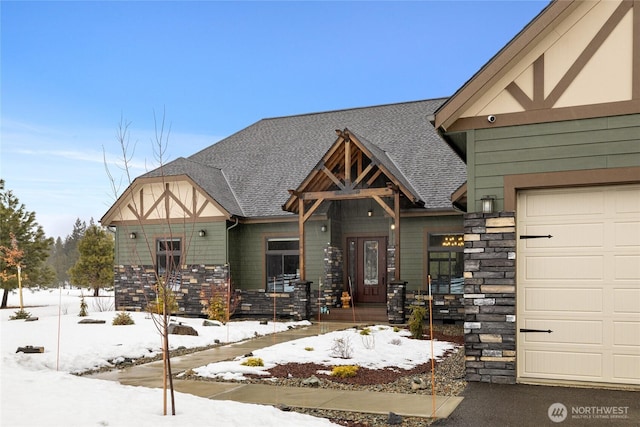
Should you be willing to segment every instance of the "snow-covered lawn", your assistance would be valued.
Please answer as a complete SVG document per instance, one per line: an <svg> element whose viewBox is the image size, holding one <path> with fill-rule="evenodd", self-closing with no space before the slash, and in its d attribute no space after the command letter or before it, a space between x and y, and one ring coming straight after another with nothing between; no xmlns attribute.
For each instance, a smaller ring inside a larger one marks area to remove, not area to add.
<svg viewBox="0 0 640 427"><path fill-rule="evenodd" d="M279 364L294 363L313 363L329 367L339 365L353 365L373 369L396 367L403 369L409 369L429 361L431 352L430 341L409 339L409 331L382 325L368 327L364 330L353 328L277 344L254 351L250 357L239 357L235 360L214 363L194 369L195 374L203 377L242 380L246 374L269 376L269 369ZM434 359L439 359L449 350L453 350L455 346L450 342L434 341L433 345ZM260 358L265 366L259 367L246 366L249 358Z"/></svg>
<svg viewBox="0 0 640 427"><path fill-rule="evenodd" d="M332 426L326 419L315 418L266 406L214 401L180 393L176 395L176 417L162 415L162 390L125 386L113 382L77 376L70 374L110 365L124 358L135 359L157 355L161 348L160 337L152 319L146 313L130 313L135 322L133 326L113 326L112 321L116 314L110 294L98 299L85 296L90 319L105 320L105 324L79 324L80 290L23 290L25 309L38 321L8 320L17 309L0 310L0 426L173 426L196 425L251 426L260 420L260 426ZM278 344L254 351L252 356L263 360L264 367L245 367L246 356L233 361L215 363L194 369L198 375L217 378L240 379L247 373L269 376L268 370L277 364L294 362L327 365L357 365L374 369L393 366L405 369L427 362L430 357L430 342L408 339L408 332L381 325L370 327L367 336L355 328ZM308 325L308 322L270 322L264 326L257 321L238 321L219 326L203 326L203 319L178 318L177 320L196 329L199 336L170 336L171 349L183 346L189 348L246 340L255 336L276 333L292 327ZM434 356L438 358L455 346L451 343L434 341ZM17 348L29 345L46 348L43 354L16 353ZM9 296L9 306L18 306L19 300L16 292ZM345 352L350 353L350 358L344 360Z"/></svg>
<svg viewBox="0 0 640 427"><path fill-rule="evenodd" d="M162 390L125 386L113 382L70 375L90 368L109 365L109 360L120 356L134 358L153 355L160 350L160 338L152 320L142 313L131 313L136 324L132 326L114 326L110 323L116 315L115 311L101 312L93 311L91 307L104 304L94 304L93 298L85 298L89 306L89 319L106 319L106 324L79 324L80 291L63 289L62 296L58 289L33 292L25 289L23 296L25 308L38 321L8 320L17 309L0 310L0 426L50 426L54 427L83 426L166 426L211 425L244 427L254 425L259 420L261 426L288 427L334 425L327 420L290 412L284 412L269 406L244 404L227 401L215 401L180 393L176 394L176 416L162 416ZM257 322L230 322L228 326L202 327L202 319L179 319L182 323L194 326L200 336L171 336L170 347L197 347L212 344L217 340L224 342L241 341L259 334L267 334L296 325L304 325L308 322L272 323L261 325ZM16 348L30 345L45 348L44 354L16 353ZM17 293L11 293L8 306L16 306L20 303Z"/></svg>

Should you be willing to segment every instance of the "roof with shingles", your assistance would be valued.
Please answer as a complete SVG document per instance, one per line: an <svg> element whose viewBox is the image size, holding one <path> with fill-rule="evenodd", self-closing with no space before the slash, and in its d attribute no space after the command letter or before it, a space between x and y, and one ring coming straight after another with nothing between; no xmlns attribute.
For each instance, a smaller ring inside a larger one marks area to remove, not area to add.
<svg viewBox="0 0 640 427"><path fill-rule="evenodd" d="M407 184L425 204L425 209L451 209L450 195L466 180L466 166L441 138L427 119L446 99L445 98L264 119L194 154L187 159L179 159L164 166L164 175L187 174L231 214L246 217L261 217L291 215L281 209L289 196L287 189L296 189L336 140L336 129L348 129L364 141L373 153L392 162L398 179ZM157 176L162 173L157 169L143 176Z"/></svg>

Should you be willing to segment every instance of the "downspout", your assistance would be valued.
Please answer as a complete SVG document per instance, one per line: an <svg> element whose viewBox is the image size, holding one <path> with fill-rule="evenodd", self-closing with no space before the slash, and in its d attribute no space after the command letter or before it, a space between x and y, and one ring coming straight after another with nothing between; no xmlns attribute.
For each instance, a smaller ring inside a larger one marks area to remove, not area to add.
<svg viewBox="0 0 640 427"><path fill-rule="evenodd" d="M239 221L237 217L235 217L235 224L232 225L226 228L226 239L225 258L225 262L228 267L229 264L229 230L230 230L236 227L239 223Z"/></svg>

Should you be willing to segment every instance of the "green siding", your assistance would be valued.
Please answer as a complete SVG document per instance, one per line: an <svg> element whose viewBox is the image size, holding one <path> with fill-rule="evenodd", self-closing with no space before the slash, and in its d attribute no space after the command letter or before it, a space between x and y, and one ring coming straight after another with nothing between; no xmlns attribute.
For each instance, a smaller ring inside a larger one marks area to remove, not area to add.
<svg viewBox="0 0 640 427"><path fill-rule="evenodd" d="M623 116L487 129L469 131L467 137L468 188L469 212L480 210L480 200L483 195L495 195L497 199L497 210L503 210L503 179L505 175L640 166L640 115Z"/></svg>
<svg viewBox="0 0 640 427"><path fill-rule="evenodd" d="M208 223L193 223L171 224L170 229L167 224L163 224L136 226L121 226L116 228L116 264L149 265L153 264L153 256L155 252L155 238L173 236L183 238L183 250L186 264L224 264L226 256L226 221ZM198 230L205 230L207 234L203 237L199 237ZM136 239L129 239L129 233L136 232Z"/></svg>

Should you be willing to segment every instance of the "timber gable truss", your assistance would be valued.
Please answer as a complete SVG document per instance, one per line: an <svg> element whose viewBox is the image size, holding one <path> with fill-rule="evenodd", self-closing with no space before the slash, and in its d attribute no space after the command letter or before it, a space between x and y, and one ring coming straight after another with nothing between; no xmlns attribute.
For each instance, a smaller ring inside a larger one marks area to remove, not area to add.
<svg viewBox="0 0 640 427"><path fill-rule="evenodd" d="M186 175L160 178L137 178L101 221L109 224L135 222L153 223L158 221L185 220L194 221L215 218L222 218L227 219L231 216L214 200Z"/></svg>
<svg viewBox="0 0 640 427"><path fill-rule="evenodd" d="M424 204L384 151L346 129L335 131L339 137L297 189L289 191L290 197L283 206L283 210L298 214L300 245L300 265L301 277L304 281L304 224L325 201L353 200L370 198L376 201L394 222L396 228L394 244L396 248L396 262L399 266L400 229L400 205L423 206ZM396 275L400 271L397 266Z"/></svg>

